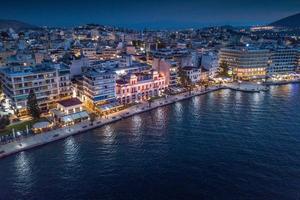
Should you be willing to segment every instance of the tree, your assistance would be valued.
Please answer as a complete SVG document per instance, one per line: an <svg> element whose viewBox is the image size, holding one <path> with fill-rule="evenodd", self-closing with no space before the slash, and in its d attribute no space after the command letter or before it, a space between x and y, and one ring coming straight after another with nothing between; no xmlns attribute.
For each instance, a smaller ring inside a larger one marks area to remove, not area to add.
<svg viewBox="0 0 300 200"><path fill-rule="evenodd" d="M27 108L30 114L34 119L38 119L40 116L40 111L37 100L36 96L33 90L30 90L30 92L27 99Z"/></svg>
<svg viewBox="0 0 300 200"><path fill-rule="evenodd" d="M7 128L5 127L8 126L10 123L10 121L8 116L1 116L0 119L0 130L3 129Z"/></svg>
<svg viewBox="0 0 300 200"><path fill-rule="evenodd" d="M229 74L229 67L227 63L228 62L222 61L220 64L218 74L219 78L220 77L228 78L232 76Z"/></svg>
<svg viewBox="0 0 300 200"><path fill-rule="evenodd" d="M181 86L186 88L191 85L191 81L190 79L186 74L184 70L180 67L179 66L178 71L179 82Z"/></svg>
<svg viewBox="0 0 300 200"><path fill-rule="evenodd" d="M90 113L89 116L91 124L92 126L97 117L97 114L94 113Z"/></svg>

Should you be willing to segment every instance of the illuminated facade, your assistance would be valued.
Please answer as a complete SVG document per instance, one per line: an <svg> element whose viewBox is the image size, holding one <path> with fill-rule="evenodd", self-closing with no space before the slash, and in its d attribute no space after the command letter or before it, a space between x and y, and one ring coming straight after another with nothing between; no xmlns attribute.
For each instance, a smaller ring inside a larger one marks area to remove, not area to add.
<svg viewBox="0 0 300 200"><path fill-rule="evenodd" d="M165 77L161 75L156 71L152 71L152 72L145 74L147 73L141 73L131 74L130 77L117 80L116 90L116 94L118 102L124 104L142 100L147 100L151 97L161 95L164 90L166 87L165 81Z"/></svg>
<svg viewBox="0 0 300 200"><path fill-rule="evenodd" d="M279 48L271 51L269 66L267 71L268 75L279 74L288 74L296 71L298 63L297 57L297 53L298 53L296 49L284 48Z"/></svg>
<svg viewBox="0 0 300 200"><path fill-rule="evenodd" d="M84 101L88 101L89 103L96 104L101 103L107 101L114 101L115 99L116 77L116 73L114 72L115 71L96 68L89 68L83 75L83 97Z"/></svg>
<svg viewBox="0 0 300 200"><path fill-rule="evenodd" d="M45 64L43 65L39 65L35 67L9 67L1 69L0 74L1 79L3 88L3 91L10 100L12 107L20 112L20 114L26 114L27 102L28 95L31 89L35 92L39 106L42 112L46 112L55 106L56 101L60 100L67 97L71 96L71 91L70 70L68 66L64 65L59 65Z"/></svg>
<svg viewBox="0 0 300 200"><path fill-rule="evenodd" d="M268 68L270 54L269 50L254 49L244 48L238 48L234 49L221 49L219 53L219 64L223 62L227 63L230 69L231 67L233 74L233 75L235 79L239 79L246 80L258 78L263 78L266 76L267 66Z"/></svg>

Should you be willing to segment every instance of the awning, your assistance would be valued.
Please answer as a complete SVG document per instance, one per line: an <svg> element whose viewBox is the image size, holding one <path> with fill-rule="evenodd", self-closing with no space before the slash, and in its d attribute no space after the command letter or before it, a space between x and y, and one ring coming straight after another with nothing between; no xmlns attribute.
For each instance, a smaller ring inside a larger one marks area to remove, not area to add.
<svg viewBox="0 0 300 200"><path fill-rule="evenodd" d="M80 111L82 112L75 113L68 115L65 116L61 118L61 121L66 123L74 121L78 119L87 118L89 117L88 113L85 111Z"/></svg>
<svg viewBox="0 0 300 200"><path fill-rule="evenodd" d="M41 122L38 122L33 125L33 128L36 129L41 129L46 128L50 126L50 123L45 121Z"/></svg>
<svg viewBox="0 0 300 200"><path fill-rule="evenodd" d="M119 105L121 104L114 102L116 103L111 103L98 106L98 108L102 110L103 111L107 111L113 109L122 107L124 105Z"/></svg>

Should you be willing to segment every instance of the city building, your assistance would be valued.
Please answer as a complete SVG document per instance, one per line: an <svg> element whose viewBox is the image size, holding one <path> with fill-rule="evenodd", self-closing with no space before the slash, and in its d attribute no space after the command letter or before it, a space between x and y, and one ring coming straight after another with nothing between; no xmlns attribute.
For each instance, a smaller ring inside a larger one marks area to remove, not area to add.
<svg viewBox="0 0 300 200"><path fill-rule="evenodd" d="M51 110L51 114L54 120L53 120L56 124L64 126L66 125L70 125L84 121L89 120L89 116L87 112L84 108L83 104L79 99L75 98L70 98L68 99L62 100L57 102L57 106L56 108Z"/></svg>
<svg viewBox="0 0 300 200"><path fill-rule="evenodd" d="M47 63L42 65L38 65L34 67L28 66L29 67L19 66L8 67L0 69L0 74L3 91L6 95L10 102L13 109L21 114L27 114L27 98L30 91L32 90L35 92L38 102L38 104L42 112L47 112L51 108L55 107L55 102L62 98L66 98L71 95L71 91L70 72L68 66L64 65L55 65Z"/></svg>
<svg viewBox="0 0 300 200"><path fill-rule="evenodd" d="M202 55L201 60L201 64L202 68L203 68L208 72L208 76L213 77L215 76L218 71L219 65L219 58L217 53L210 51L211 52L206 52L203 54Z"/></svg>
<svg viewBox="0 0 300 200"><path fill-rule="evenodd" d="M277 49L272 49L271 52L270 58L269 65L267 69L267 73L268 75L281 74L288 74L296 71L298 62L297 57L297 53L298 53L296 49L286 48L275 48Z"/></svg>
<svg viewBox="0 0 300 200"><path fill-rule="evenodd" d="M192 84L194 84L199 83L200 79L201 72L201 68L190 66L184 66L186 67L182 67L183 72L184 71L186 76L188 77Z"/></svg>
<svg viewBox="0 0 300 200"><path fill-rule="evenodd" d="M116 97L119 103L124 104L132 103L138 101L147 100L152 97L157 96L162 94L166 88L165 79L165 77L161 75L156 71L151 71L147 73L139 73L131 74L121 79L117 80L116 89Z"/></svg>
<svg viewBox="0 0 300 200"><path fill-rule="evenodd" d="M233 75L234 79L250 80L253 79L261 78L265 78L267 70L269 63L270 51L265 49L260 49L248 48L244 47L246 48L231 48L233 49L225 48L220 50L219 55L219 64L223 62L227 64L229 68L233 69L232 70Z"/></svg>
<svg viewBox="0 0 300 200"><path fill-rule="evenodd" d="M177 72L178 68L177 63L176 61L168 60L167 60L163 58L154 58L152 65L152 68L157 71L165 77L166 81L166 83L165 83L167 87L176 87L177 85L177 80L178 76Z"/></svg>
<svg viewBox="0 0 300 200"><path fill-rule="evenodd" d="M83 87L83 94L84 92L83 99L84 101L94 105L97 104L102 104L115 101L116 95L115 88L116 90L116 74L113 70L97 68L89 68L84 72L83 73L83 81L82 79Z"/></svg>

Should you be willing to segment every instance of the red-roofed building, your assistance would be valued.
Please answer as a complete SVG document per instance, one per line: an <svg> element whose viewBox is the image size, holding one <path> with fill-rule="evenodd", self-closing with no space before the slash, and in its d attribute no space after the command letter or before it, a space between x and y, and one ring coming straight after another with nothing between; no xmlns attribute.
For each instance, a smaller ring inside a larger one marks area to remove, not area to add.
<svg viewBox="0 0 300 200"><path fill-rule="evenodd" d="M52 110L51 111L53 117L55 122L60 124L63 125L68 125L90 119L88 114L84 109L83 104L79 99L75 98L71 98L69 99L68 99L57 102L57 108Z"/></svg>

